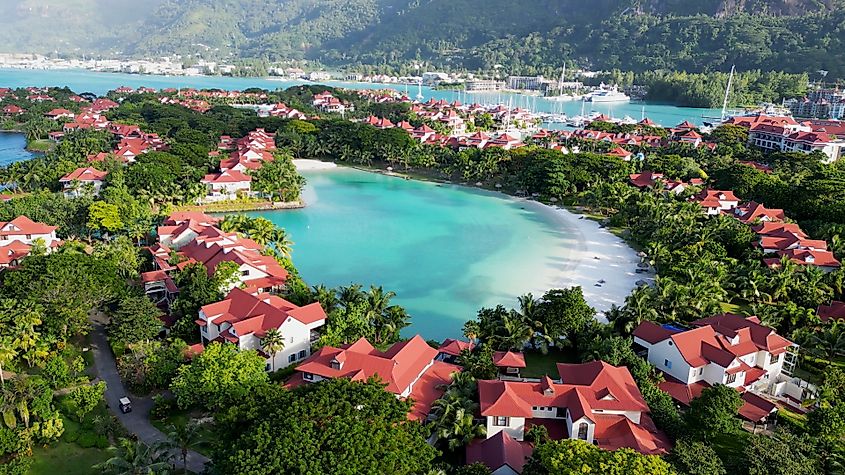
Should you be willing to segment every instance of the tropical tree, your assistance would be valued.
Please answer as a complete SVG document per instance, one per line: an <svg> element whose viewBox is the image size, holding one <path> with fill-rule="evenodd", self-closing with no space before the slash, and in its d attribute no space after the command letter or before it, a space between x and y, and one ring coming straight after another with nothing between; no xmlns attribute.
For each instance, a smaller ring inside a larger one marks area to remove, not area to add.
<svg viewBox="0 0 845 475"><path fill-rule="evenodd" d="M149 445L140 441L134 442L128 439L121 438L116 446L111 448L113 456L104 462L93 466L97 470L108 475L163 475L169 473L170 465L167 444L161 443Z"/></svg>
<svg viewBox="0 0 845 475"><path fill-rule="evenodd" d="M195 421L191 420L181 424L169 426L168 437L171 446L179 451L183 465L183 469L187 474L187 461L188 453L192 450L202 446L206 443L202 438L201 429L201 425Z"/></svg>
<svg viewBox="0 0 845 475"><path fill-rule="evenodd" d="M272 371L275 371L275 357L277 353L285 348L284 338L281 333L277 328L272 328L267 331L265 335L260 341L265 352L271 356L272 364Z"/></svg>

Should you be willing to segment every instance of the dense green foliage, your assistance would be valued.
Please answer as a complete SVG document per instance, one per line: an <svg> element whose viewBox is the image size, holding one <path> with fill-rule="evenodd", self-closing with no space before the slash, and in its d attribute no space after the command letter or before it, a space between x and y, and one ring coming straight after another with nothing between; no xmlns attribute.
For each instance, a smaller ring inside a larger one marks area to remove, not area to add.
<svg viewBox="0 0 845 475"><path fill-rule="evenodd" d="M536 446L531 458L525 467L523 473L527 475L568 475L574 473L601 473L611 475L671 475L673 472L670 465L657 456L651 456L643 455L631 449L622 449L614 451L606 451L584 441L567 439L542 443Z"/></svg>
<svg viewBox="0 0 845 475"><path fill-rule="evenodd" d="M292 391L285 391L276 386L267 386L239 404L218 415L218 421L231 437L215 452L214 461L220 473L262 474L295 473L380 474L414 474L427 473L436 451L426 443L423 428L420 424L406 420L411 403L398 399L376 382L365 383L337 379L302 386Z"/></svg>

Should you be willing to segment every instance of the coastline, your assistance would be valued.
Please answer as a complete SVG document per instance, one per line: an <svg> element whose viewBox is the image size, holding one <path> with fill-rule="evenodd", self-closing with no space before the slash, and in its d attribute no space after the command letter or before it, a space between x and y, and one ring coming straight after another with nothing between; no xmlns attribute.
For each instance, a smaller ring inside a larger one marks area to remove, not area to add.
<svg viewBox="0 0 845 475"><path fill-rule="evenodd" d="M580 214L565 208L525 198L515 196L499 191L469 184L459 184L418 174L408 174L369 167L339 165L344 167L400 179L410 179L442 186L464 188L468 191L487 193L511 200L526 208L531 207L537 212L550 216L558 225L571 233L565 240L570 251L562 268L557 256L550 256L550 260L555 260L556 273L546 288L529 289L537 298L552 288L582 287L585 301L597 311L596 318L605 324L607 320L604 315L613 305L622 306L626 299L637 286L636 282L642 280L650 282L654 279L653 271L637 275L636 270L641 260L636 250L623 239L584 214ZM318 171L339 168L334 162L324 162L317 160L302 160L308 168L296 169Z"/></svg>
<svg viewBox="0 0 845 475"><path fill-rule="evenodd" d="M654 278L653 272L637 274L636 269L641 260L637 252L624 240L585 215L575 213L567 209L538 202L533 202L536 206L544 208L555 215L557 220L573 232L569 264L558 277L555 283L556 288L578 286L582 288L585 300L597 310L597 319L604 323L608 322L604 314L614 305L621 307L625 304L625 300L637 286L636 282L641 280L650 281ZM604 283L597 285L602 279Z"/></svg>

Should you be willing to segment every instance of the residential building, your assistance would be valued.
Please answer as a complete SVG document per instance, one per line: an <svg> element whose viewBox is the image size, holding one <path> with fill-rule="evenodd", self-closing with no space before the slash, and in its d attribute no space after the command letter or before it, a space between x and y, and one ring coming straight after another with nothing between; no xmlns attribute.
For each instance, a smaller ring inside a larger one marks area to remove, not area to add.
<svg viewBox="0 0 845 475"><path fill-rule="evenodd" d="M93 192L93 196L97 196L104 183L104 179L109 173L105 171L101 171L91 167L79 168L68 174L62 177L59 181L63 188L63 192L65 196L71 198L81 196L87 191Z"/></svg>
<svg viewBox="0 0 845 475"><path fill-rule="evenodd" d="M689 397L678 397L678 392L671 389L678 385L697 388L686 392L694 394L704 387L721 384L744 391L755 391L779 396L778 392L784 390L779 385L786 363L787 371L791 371L791 360L787 363L787 353L794 347L793 343L762 324L757 317L745 317L729 314L725 314L694 321L690 329L669 325L660 325L647 321L641 323L633 333L635 346L648 361L665 374L670 385L660 386L681 402L688 403Z"/></svg>
<svg viewBox="0 0 845 475"><path fill-rule="evenodd" d="M292 386L307 383L313 383L325 379L346 378L356 381L366 381L371 378L376 377L386 384L386 390L402 399L411 398L415 404L408 418L414 420L425 420L430 413L433 402L443 394L454 372L460 371L460 367L441 361L437 361L438 351L428 345L424 339L418 335L409 340L396 343L383 352L375 349L364 337L352 344L339 347L324 346L296 368L297 374L288 384Z"/></svg>
<svg viewBox="0 0 845 475"><path fill-rule="evenodd" d="M0 222L0 268L14 267L20 264L21 260L30 254L33 244L38 241L42 242L48 252L58 247L61 243L56 236L57 227L35 222L22 215L8 222Z"/></svg>
<svg viewBox="0 0 845 475"><path fill-rule="evenodd" d="M207 187L208 191L206 196L201 200L207 202L216 202L236 199L241 195L249 195L251 192L251 177L240 171L234 170L227 170L206 175L200 182Z"/></svg>
<svg viewBox="0 0 845 475"><path fill-rule="evenodd" d="M732 191L706 189L691 198L691 200L700 204L706 211L708 215L717 215L723 212L731 211L739 205L739 200Z"/></svg>
<svg viewBox="0 0 845 475"><path fill-rule="evenodd" d="M559 379L554 381L547 375L538 382L526 381L483 380L478 382L481 415L486 418L487 439L493 438L502 431L517 441L522 441L527 430L534 425L544 425L552 439L580 439L609 450L627 447L646 454L665 454L671 448L668 439L656 429L648 414L649 409L627 368L613 366L601 361L578 364L557 364Z"/></svg>
<svg viewBox="0 0 845 475"><path fill-rule="evenodd" d="M205 345L212 341L233 343L240 350L256 350L266 361L266 370L276 370L305 359L311 355L311 344L319 337L318 330L325 324L326 315L321 305L317 302L301 307L269 293L251 293L238 288L233 288L224 300L204 306L200 309L196 323L199 327L202 341ZM268 353L262 340L270 330L276 330L283 336L284 348L274 354Z"/></svg>

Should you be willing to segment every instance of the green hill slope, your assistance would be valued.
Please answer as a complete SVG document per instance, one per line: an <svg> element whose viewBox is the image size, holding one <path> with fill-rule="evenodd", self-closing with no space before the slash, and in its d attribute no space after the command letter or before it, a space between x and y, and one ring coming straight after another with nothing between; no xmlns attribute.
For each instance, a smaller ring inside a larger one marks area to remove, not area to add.
<svg viewBox="0 0 845 475"><path fill-rule="evenodd" d="M830 52L842 51L845 0L590 0L355 0L49 0L0 0L0 50L8 51L156 55L176 53L198 53L219 59L233 56L271 59L316 59L328 64L407 64L416 59L430 62L432 67L488 68L500 63L510 71L547 72L567 60L597 68L714 70L735 63L741 68L786 69L792 71L827 69L835 76L845 77L845 60Z"/></svg>

